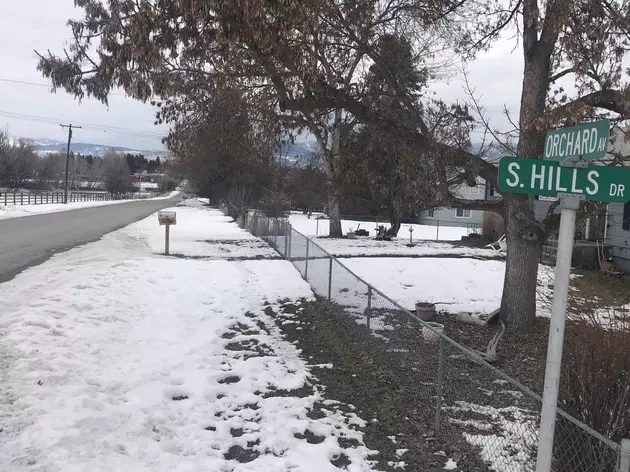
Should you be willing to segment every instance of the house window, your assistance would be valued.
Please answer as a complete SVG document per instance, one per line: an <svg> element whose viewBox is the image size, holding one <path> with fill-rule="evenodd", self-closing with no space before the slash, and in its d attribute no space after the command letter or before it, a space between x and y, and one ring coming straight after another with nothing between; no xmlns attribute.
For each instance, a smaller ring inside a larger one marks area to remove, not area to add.
<svg viewBox="0 0 630 472"><path fill-rule="evenodd" d="M436 210L432 209L428 209L430 210L427 210L427 216L430 218L434 218L434 211Z"/></svg>
<svg viewBox="0 0 630 472"><path fill-rule="evenodd" d="M469 188L469 193L472 194L478 194L480 193L480 189L478 185L474 186Z"/></svg>
<svg viewBox="0 0 630 472"><path fill-rule="evenodd" d="M456 217L459 218L470 218L471 216L471 210L458 208L457 210L456 208Z"/></svg>
<svg viewBox="0 0 630 472"><path fill-rule="evenodd" d="M623 230L630 230L630 202L628 202L624 204L623 218L622 225Z"/></svg>
<svg viewBox="0 0 630 472"><path fill-rule="evenodd" d="M492 197L497 196L501 196L501 195L492 184L489 184L489 196Z"/></svg>

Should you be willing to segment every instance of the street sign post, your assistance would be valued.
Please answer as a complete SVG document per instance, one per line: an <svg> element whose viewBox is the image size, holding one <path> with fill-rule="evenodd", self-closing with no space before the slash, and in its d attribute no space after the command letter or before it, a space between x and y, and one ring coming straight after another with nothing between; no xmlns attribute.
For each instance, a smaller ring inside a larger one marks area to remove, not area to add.
<svg viewBox="0 0 630 472"><path fill-rule="evenodd" d="M554 294L550 324L542 406L536 472L550 472L551 468L566 314L575 227L576 213L582 200L625 203L630 201L630 169L625 168L588 165L584 161L602 158L606 155L611 126L607 119L593 123L584 123L574 127L549 131L545 139L544 160L505 157L500 160L497 184L501 192L539 195L560 198L561 214L555 272Z"/></svg>
<svg viewBox="0 0 630 472"><path fill-rule="evenodd" d="M533 194L544 196L556 196L561 193L581 195L587 200L624 203L630 200L630 168L599 166L590 166L582 168L564 167L559 162L534 159L523 159L515 157L503 157L499 162L498 187L501 192L510 193Z"/></svg>
<svg viewBox="0 0 630 472"><path fill-rule="evenodd" d="M582 160L586 160L601 159L606 155L607 151L610 132L610 123L608 119L590 123L583 123L576 126L549 131L546 136L544 150L543 158L551 160L561 160L573 156L578 156Z"/></svg>
<svg viewBox="0 0 630 472"><path fill-rule="evenodd" d="M554 295L550 323L538 449L536 472L550 472L551 468L566 314L575 227L576 212L582 200L592 200L624 203L630 200L630 169L599 166L588 166L585 161L605 157L610 132L608 119L592 123L586 123L573 127L550 131L545 139L544 160L505 157L500 160L497 184L502 193L534 194L542 196L556 196L560 198L561 215L554 286Z"/></svg>

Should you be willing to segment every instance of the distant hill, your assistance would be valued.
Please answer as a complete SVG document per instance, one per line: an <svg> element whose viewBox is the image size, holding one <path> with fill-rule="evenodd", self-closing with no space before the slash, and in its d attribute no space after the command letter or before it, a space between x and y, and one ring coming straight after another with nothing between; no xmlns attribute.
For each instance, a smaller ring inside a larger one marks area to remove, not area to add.
<svg viewBox="0 0 630 472"><path fill-rule="evenodd" d="M298 140L293 143L287 142L282 144L279 150L279 154L284 157L288 157L307 156L311 155L320 151L318 143L315 139L307 139L303 140Z"/></svg>
<svg viewBox="0 0 630 472"><path fill-rule="evenodd" d="M71 151L80 154L88 154L101 156L110 151L137 154L142 154L148 158L154 158L159 157L164 158L168 152L161 150L140 150L119 146L113 146L93 143L71 142ZM31 139L25 138L34 143L37 149L40 153L65 152L67 148L67 142L60 141L46 138Z"/></svg>
<svg viewBox="0 0 630 472"><path fill-rule="evenodd" d="M290 159L296 161L300 158L310 157L314 154L320 153L319 145L315 139L308 138L291 143L283 143L278 152L279 155ZM498 157L506 154L497 147L491 145L490 148L485 154L490 157ZM474 153L478 153L482 146L482 143L473 143L470 150Z"/></svg>
<svg viewBox="0 0 630 472"><path fill-rule="evenodd" d="M485 154L488 157L498 157L506 155L506 153L494 145L491 145L489 149ZM471 152L477 154L480 150L483 144L479 143L473 143L471 147ZM488 145L484 145L485 148Z"/></svg>
<svg viewBox="0 0 630 472"><path fill-rule="evenodd" d="M305 161L314 155L320 153L319 145L313 137L307 137L309 138L297 140L293 143L288 142L282 143L276 154L290 162L297 163ZM94 143L71 142L71 151L80 154L89 154L101 156L110 151L137 154L142 154L148 158L160 157L162 160L168 153L163 150L141 150L118 146L113 146ZM46 138L30 139L34 143L40 153L60 152L65 152L67 143L65 142ZM487 154L491 157L497 157L502 155L501 151L492 147ZM473 143L472 148L473 153L478 151L482 145L479 143ZM14 141L18 140L14 137Z"/></svg>

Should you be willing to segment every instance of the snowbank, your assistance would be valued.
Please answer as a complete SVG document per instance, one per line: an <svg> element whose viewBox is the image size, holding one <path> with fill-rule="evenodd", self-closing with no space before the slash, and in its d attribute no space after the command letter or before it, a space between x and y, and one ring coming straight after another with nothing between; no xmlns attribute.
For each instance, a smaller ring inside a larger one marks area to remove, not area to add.
<svg viewBox="0 0 630 472"><path fill-rule="evenodd" d="M3 361L0 365L0 395L8 401L0 402L3 432L0 436L0 470L15 471L79 472L86 471L182 472L187 471L337 471L330 461L343 454L351 461L348 471L371 471L370 452L363 444L361 428L365 423L348 409L330 406L313 420L308 413L324 395L298 348L284 340L266 309L278 310L278 299L310 299L313 293L289 262L274 260L227 261L156 255L163 231L153 216L104 237L100 241L60 254L0 285ZM217 212L177 207L178 223L173 229L172 250L205 257L211 253L205 240L244 241L253 240ZM304 438L310 433L324 439L315 445ZM235 243L227 252L241 254L241 247ZM348 446L341 438L356 440L357 447Z"/></svg>

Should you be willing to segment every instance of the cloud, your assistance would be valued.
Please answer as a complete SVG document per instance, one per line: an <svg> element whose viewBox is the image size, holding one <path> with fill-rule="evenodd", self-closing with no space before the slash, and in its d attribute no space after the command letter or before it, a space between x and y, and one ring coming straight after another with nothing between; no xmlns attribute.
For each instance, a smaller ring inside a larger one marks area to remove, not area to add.
<svg viewBox="0 0 630 472"><path fill-rule="evenodd" d="M129 129L127 133L111 129L85 126L74 134L74 141L92 142L141 149L163 149L162 143L154 134L165 135L168 130L166 126L153 126L154 111L151 106L123 96L112 96L108 107L92 99L85 99L81 104L61 90L52 95L46 87L0 81L0 129L6 126L12 135L35 138L44 137L63 140L68 136L57 124L62 123L91 124ZM37 58L33 50L59 52L70 42L71 31L66 25L69 18L79 18L84 10L74 8L72 0L23 0L11 2L4 0L0 19L0 78L44 84L48 83L36 69ZM510 122L501 114L505 103L517 119L519 107L523 64L520 47L513 51L514 40L500 40L487 52L479 54L476 60L466 66L471 83L489 114L493 126L506 131ZM436 97L449 102L465 100L463 73L459 70L449 79L430 85ZM48 118L47 123L10 118L4 112Z"/></svg>
<svg viewBox="0 0 630 472"><path fill-rule="evenodd" d="M0 128L7 127L11 135L34 138L44 137L62 140L67 139L67 132L58 127L58 123L73 123L86 125L74 134L74 141L92 142L138 149L164 149L157 135L165 135L168 130L166 126L154 127L154 110L150 105L139 102L131 98L117 95L112 96L108 107L93 99L84 99L81 103L61 90L52 95L47 87L0 81ZM33 50L59 52L70 42L71 33L66 24L69 18L79 18L82 14L82 9L75 9L73 0L26 0L28 1L3 2L0 18L0 78L42 84L48 83L36 69L37 58ZM22 114L24 119L8 118L6 112ZM125 128L127 132L110 128ZM98 126L111 127L106 129Z"/></svg>
<svg viewBox="0 0 630 472"><path fill-rule="evenodd" d="M503 113L505 105L510 112L512 118L516 123L518 119L522 86L523 68L522 48L518 47L514 50L515 40L502 39L497 41L489 51L480 53L475 60L461 67L453 73L449 80L431 84L430 90L435 93L435 97L447 102L468 101L465 89L464 69L467 73L469 83L474 90L474 94L486 111L492 127L504 131L513 128Z"/></svg>

